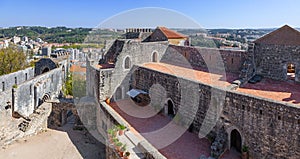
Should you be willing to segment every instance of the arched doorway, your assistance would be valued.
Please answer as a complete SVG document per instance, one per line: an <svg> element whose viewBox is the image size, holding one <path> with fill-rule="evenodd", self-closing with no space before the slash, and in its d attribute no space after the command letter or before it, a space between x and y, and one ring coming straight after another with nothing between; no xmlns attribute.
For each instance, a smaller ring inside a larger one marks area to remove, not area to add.
<svg viewBox="0 0 300 159"><path fill-rule="evenodd" d="M129 57L126 57L124 63L124 67L125 69L129 69L131 66L131 62Z"/></svg>
<svg viewBox="0 0 300 159"><path fill-rule="evenodd" d="M231 131L230 138L230 148L234 148L239 152L241 152L242 144L242 139L240 133L235 129Z"/></svg>
<svg viewBox="0 0 300 159"><path fill-rule="evenodd" d="M174 118L175 115L174 106L173 102L170 100L168 100L167 105L167 110L168 110L167 114L170 118Z"/></svg>
<svg viewBox="0 0 300 159"><path fill-rule="evenodd" d="M157 58L158 58L157 52L154 52L152 55L152 62L157 62Z"/></svg>

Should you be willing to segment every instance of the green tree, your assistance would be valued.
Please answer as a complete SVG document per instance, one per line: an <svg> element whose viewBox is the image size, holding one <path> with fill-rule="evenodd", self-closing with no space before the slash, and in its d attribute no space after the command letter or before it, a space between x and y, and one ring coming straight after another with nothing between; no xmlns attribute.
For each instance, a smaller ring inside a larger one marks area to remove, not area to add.
<svg viewBox="0 0 300 159"><path fill-rule="evenodd" d="M0 75L8 74L14 72L24 69L29 66L26 60L26 56L23 51L18 50L15 46L3 49L0 49Z"/></svg>

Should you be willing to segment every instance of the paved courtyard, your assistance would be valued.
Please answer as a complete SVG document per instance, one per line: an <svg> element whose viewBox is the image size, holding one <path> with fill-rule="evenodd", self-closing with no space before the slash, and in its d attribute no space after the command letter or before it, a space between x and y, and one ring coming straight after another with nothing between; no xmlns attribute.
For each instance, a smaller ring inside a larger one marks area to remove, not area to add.
<svg viewBox="0 0 300 159"><path fill-rule="evenodd" d="M151 143L154 147L158 148L161 153L168 158L177 159L198 159L202 155L209 156L210 152L210 142L205 138L199 139L197 134L192 133L187 131L181 127L173 123L169 117L153 112L154 111L150 106L143 107L139 107L134 104L132 100L120 100L116 103L111 103L112 108L116 111L137 131ZM228 153L228 155L224 156L224 159L230 159L239 158L236 154ZM182 132L182 136L180 133L177 132ZM145 118L141 117L144 115Z"/></svg>

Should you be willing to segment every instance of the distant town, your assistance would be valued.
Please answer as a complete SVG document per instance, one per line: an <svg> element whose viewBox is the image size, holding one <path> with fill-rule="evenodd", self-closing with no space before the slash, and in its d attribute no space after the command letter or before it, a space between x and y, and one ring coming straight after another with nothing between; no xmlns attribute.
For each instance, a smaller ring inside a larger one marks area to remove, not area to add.
<svg viewBox="0 0 300 159"><path fill-rule="evenodd" d="M92 29L88 28L76 28L58 27L50 28L35 26L21 26L17 27L0 28L0 48L4 48L8 47L10 42L18 47L25 52L32 55L44 55L50 53L45 48L51 47L51 51L55 51L58 48L77 48L81 49L87 35L91 34L96 34L101 35L101 38L92 40L93 41L89 40L90 43L94 43L95 48L103 48L104 46L105 40L110 40L118 38L123 38L125 34L126 30L122 29L99 29L96 31ZM200 29L172 29L190 37L192 46L209 47L214 47L223 49L242 50L247 50L247 43L251 42L260 37L276 29L206 29L208 30Z"/></svg>

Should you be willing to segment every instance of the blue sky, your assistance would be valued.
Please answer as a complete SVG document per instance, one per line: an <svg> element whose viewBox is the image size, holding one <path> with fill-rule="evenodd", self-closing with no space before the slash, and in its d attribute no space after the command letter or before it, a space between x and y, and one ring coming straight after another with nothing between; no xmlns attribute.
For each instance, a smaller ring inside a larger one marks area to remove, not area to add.
<svg viewBox="0 0 300 159"><path fill-rule="evenodd" d="M0 27L19 26L30 26L35 25L52 27L55 26L80 27L95 27L105 20L119 13L137 8L148 7L157 7L169 9L179 12L192 19L205 28L268 28L279 27L285 24L291 25L293 27L300 27L300 1L296 0L210 0L128 0L111 0L107 1L95 0L39 0L36 1L32 0L0 0ZM135 19L146 19L145 14L138 14L133 18L129 18L133 21ZM180 23L175 15L174 21ZM124 22L128 21L123 18ZM168 27L172 27L171 23Z"/></svg>

